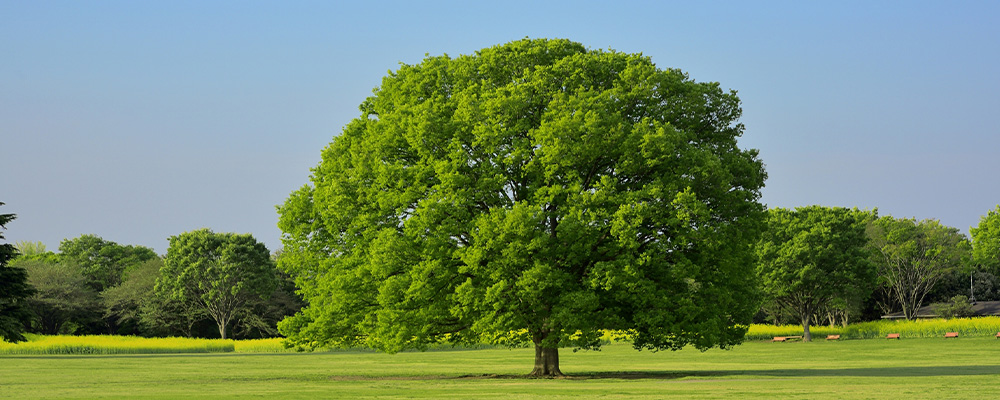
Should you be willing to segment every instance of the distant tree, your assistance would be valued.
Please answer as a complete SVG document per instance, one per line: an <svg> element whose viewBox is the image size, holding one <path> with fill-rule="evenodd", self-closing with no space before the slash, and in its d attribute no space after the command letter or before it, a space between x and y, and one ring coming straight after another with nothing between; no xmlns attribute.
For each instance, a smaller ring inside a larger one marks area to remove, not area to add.
<svg viewBox="0 0 1000 400"><path fill-rule="evenodd" d="M871 292L876 272L870 261L865 232L866 222L874 217L872 213L842 208L811 206L792 210L777 208L769 211L768 227L757 246L759 261L757 270L764 288L767 299L798 318L803 328L805 341L811 341L810 327L815 315L839 302L845 302L854 297L866 298Z"/></svg>
<svg viewBox="0 0 1000 400"><path fill-rule="evenodd" d="M159 298L153 295L157 278L164 263L161 258L153 258L127 271L124 279L120 285L107 289L100 294L103 307L104 318L113 318L119 326L129 324L136 326L141 325L142 311L153 305Z"/></svg>
<svg viewBox="0 0 1000 400"><path fill-rule="evenodd" d="M276 269L276 285L274 291L265 299L256 300L239 315L233 330L233 337L246 338L272 337L279 336L277 324L287 317L293 316L305 306L303 299L295 293L296 289L293 281L288 274Z"/></svg>
<svg viewBox="0 0 1000 400"><path fill-rule="evenodd" d="M970 227L970 231L972 247L972 257L974 262L978 265L994 273L1000 272L1000 204L994 209L989 211L986 215L981 217L979 224L975 227Z"/></svg>
<svg viewBox="0 0 1000 400"><path fill-rule="evenodd" d="M75 263L80 266L92 289L99 292L120 284L126 270L158 257L149 247L130 245L123 245L103 239L95 235L83 235L74 239L66 239L61 242L59 247L60 255L63 260Z"/></svg>
<svg viewBox="0 0 1000 400"><path fill-rule="evenodd" d="M956 295L968 296L970 301L995 301L1000 300L1000 281L992 272L981 270L970 265L960 269L956 269L943 278L935 286L926 296L925 302L936 303L948 302Z"/></svg>
<svg viewBox="0 0 1000 400"><path fill-rule="evenodd" d="M259 299L266 299L272 292L277 284L275 277L275 266L266 247L248 234L214 233L206 228L170 237L165 263L157 284L157 289L170 293L175 300L199 305L216 323L221 337L226 338L229 325L245 309Z"/></svg>
<svg viewBox="0 0 1000 400"><path fill-rule="evenodd" d="M10 265L10 261L19 254L13 245L3 242L0 246L0 339L10 342L17 342L26 340L23 334L26 325L30 319L30 312L27 306L28 299L33 295L35 291L28 282L27 272L22 268ZM0 214L0 240L4 240L3 231L8 223L16 218L14 214ZM0 202L0 207L5 203Z"/></svg>
<svg viewBox="0 0 1000 400"><path fill-rule="evenodd" d="M30 257L39 255L47 253L46 246L41 242L18 241L14 245L20 256L26 257Z"/></svg>
<svg viewBox="0 0 1000 400"><path fill-rule="evenodd" d="M323 162L313 170L312 184L292 193L279 211L284 247L281 264L293 277L310 306L278 326L294 344L367 345L390 353L446 341L535 347L534 376L560 376L559 347L598 349L604 328L623 331L636 349L727 348L740 343L759 304L752 249L765 215L758 201L766 174L755 150L738 148L740 105L738 97L713 83L695 82L679 70L658 68L647 56L591 49L567 40L524 39L459 57L429 57L417 65L404 65L384 78L377 91L360 105L361 112L323 152Z"/></svg>
<svg viewBox="0 0 1000 400"><path fill-rule="evenodd" d="M147 300L142 303L139 315L139 320L145 334L155 336L174 336L195 337L197 327L206 321L212 320L202 305L198 302L177 300L170 292L158 288L152 292Z"/></svg>
<svg viewBox="0 0 1000 400"><path fill-rule="evenodd" d="M98 295L90 287L80 268L71 262L61 262L55 263L38 260L25 260L16 262L18 266L22 267L27 271L29 283L38 291L28 300L28 306L33 315L33 330L46 334L72 333L73 329L66 330L73 324L78 325L86 323L97 316L100 307Z"/></svg>
<svg viewBox="0 0 1000 400"><path fill-rule="evenodd" d="M870 223L867 232L872 247L875 252L874 259L879 271L879 280L889 299L899 306L907 319L913 319L916 311L921 307L927 294L940 282L951 273L960 270L970 262L970 246L965 236L955 228L942 225L936 220L897 219L887 215Z"/></svg>

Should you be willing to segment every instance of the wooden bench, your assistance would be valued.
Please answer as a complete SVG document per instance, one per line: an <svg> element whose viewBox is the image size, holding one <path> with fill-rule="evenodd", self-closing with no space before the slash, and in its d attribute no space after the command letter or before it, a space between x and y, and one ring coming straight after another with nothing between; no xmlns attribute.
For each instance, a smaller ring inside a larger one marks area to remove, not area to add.
<svg viewBox="0 0 1000 400"><path fill-rule="evenodd" d="M996 338L1000 338L1000 332L998 332L996 336Z"/></svg>
<svg viewBox="0 0 1000 400"><path fill-rule="evenodd" d="M828 340L838 340L840 339L840 335L829 335L825 338Z"/></svg>
<svg viewBox="0 0 1000 400"><path fill-rule="evenodd" d="M898 333L890 333L892 334L888 334L886 338L889 339L900 339L900 334Z"/></svg>
<svg viewBox="0 0 1000 400"><path fill-rule="evenodd" d="M796 340L800 340L804 337L802 336L787 336L781 337L783 336L777 336L779 337L774 337L771 342L782 342Z"/></svg>
<svg viewBox="0 0 1000 400"><path fill-rule="evenodd" d="M958 332L946 332L944 338L958 338L959 336Z"/></svg>

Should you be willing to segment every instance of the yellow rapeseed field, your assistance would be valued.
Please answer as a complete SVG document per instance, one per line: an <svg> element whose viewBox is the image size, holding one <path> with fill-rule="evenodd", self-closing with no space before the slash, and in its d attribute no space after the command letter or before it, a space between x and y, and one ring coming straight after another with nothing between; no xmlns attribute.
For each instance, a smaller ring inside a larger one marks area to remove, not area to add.
<svg viewBox="0 0 1000 400"><path fill-rule="evenodd" d="M995 336L1000 330L1000 317L974 317L976 318L932 319L920 319L911 321L901 320L883 320L851 324L846 327L838 326L831 327L826 325L811 326L810 330L814 338L824 338L828 335L841 335L841 339L877 339L884 338L891 333L899 333L902 338L927 338L942 337L948 332L958 332L960 337L978 337ZM751 324L746 335L746 340L770 340L776 336L794 336L803 334L803 328L798 325L775 325Z"/></svg>
<svg viewBox="0 0 1000 400"><path fill-rule="evenodd" d="M97 335L75 336L61 335L51 336L26 334L28 341L15 344L0 341L0 354L141 354L164 353L194 353L231 352L235 351L234 340L181 338L174 337L164 338L148 338L129 336L115 336Z"/></svg>

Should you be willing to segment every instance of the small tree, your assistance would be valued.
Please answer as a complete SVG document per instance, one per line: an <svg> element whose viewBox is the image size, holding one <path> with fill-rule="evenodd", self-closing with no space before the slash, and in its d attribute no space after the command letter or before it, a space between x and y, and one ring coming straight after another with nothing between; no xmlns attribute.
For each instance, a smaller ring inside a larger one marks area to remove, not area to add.
<svg viewBox="0 0 1000 400"><path fill-rule="evenodd" d="M814 315L830 311L831 307L848 306L848 301L857 298L865 299L870 294L875 275L875 271L869 259L865 229L866 221L873 218L873 214L856 210L811 206L790 210L777 208L769 211L768 227L757 246L759 261L757 270L768 298L786 311L798 317L803 327L805 341L811 341L810 328Z"/></svg>
<svg viewBox="0 0 1000 400"><path fill-rule="evenodd" d="M206 228L170 237L164 268L157 284L157 289L167 291L177 300L198 305L216 322L221 338L227 338L227 328L238 314L256 300L266 298L276 287L275 267L266 247L248 234L214 233Z"/></svg>
<svg viewBox="0 0 1000 400"><path fill-rule="evenodd" d="M9 261L19 254L13 245L3 242L0 246L0 339L12 342L24 341L23 331L30 318L30 312L27 306L28 299L36 292L28 282L28 275L24 269L9 265ZM2 231L8 223L16 218L14 214L0 214L0 240L4 239Z"/></svg>
<svg viewBox="0 0 1000 400"><path fill-rule="evenodd" d="M937 316L948 319L953 318L964 318L974 316L975 313L967 296L961 295L956 295L950 299L950 301L946 303L936 303L931 306Z"/></svg>

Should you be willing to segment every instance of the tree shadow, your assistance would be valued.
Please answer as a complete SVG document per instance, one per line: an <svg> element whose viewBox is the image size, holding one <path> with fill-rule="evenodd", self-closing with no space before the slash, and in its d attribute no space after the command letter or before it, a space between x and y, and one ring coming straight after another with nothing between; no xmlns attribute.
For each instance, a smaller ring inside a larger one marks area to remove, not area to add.
<svg viewBox="0 0 1000 400"><path fill-rule="evenodd" d="M579 373L567 374L568 379L623 379L627 380L638 379L668 380L692 377L727 377L731 378L748 377L783 377L787 378L804 377L921 377L956 376L1000 375L1000 365L965 365L961 366L930 366L896 367L847 368L786 369L715 370L709 371L634 371Z"/></svg>

